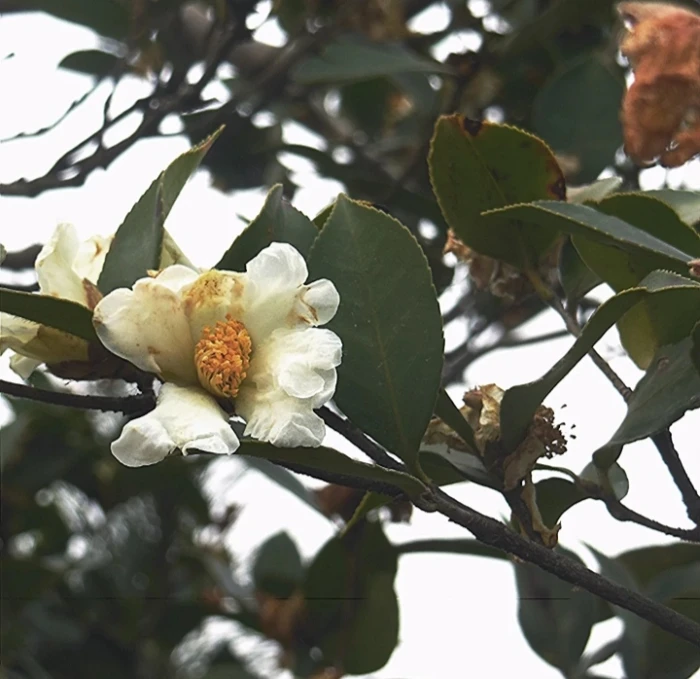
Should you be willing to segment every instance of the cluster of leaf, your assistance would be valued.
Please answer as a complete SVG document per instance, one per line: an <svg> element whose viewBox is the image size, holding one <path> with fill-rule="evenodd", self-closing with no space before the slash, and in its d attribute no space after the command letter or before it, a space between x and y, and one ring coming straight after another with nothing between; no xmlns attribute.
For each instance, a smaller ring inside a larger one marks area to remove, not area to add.
<svg viewBox="0 0 700 679"><path fill-rule="evenodd" d="M630 356L649 370L631 397L628 414L610 443L597 452L589 471L577 477L621 498L626 493L624 471L615 463L625 443L662 431L687 410L698 406L700 375L690 355L696 353L700 315L700 284L688 275L689 263L700 255L700 234L680 217L695 221L697 206L688 194L662 195L668 201L686 199L681 210L654 196L618 194L580 204L565 201L566 185L554 157L540 139L509 126L475 122L460 116L447 116L436 124L429 162L434 191L447 221L464 243L481 253L531 272L564 237L571 242L561 253L560 272L570 305L602 280L618 291L593 314L570 350L539 381L511 388L503 396L498 447L500 456L516 454L540 403L615 322ZM361 463L331 449L280 449L245 441L240 452L264 463L269 461L383 483L416 498L428 476L440 484L468 479L502 491L504 478L480 456L473 431L441 389L443 354L442 321L431 273L419 244L409 230L386 212L342 196L312 221L287 204L279 185L271 190L263 209L222 256L216 268L238 270L271 242L291 242L307 259L311 279L330 278L340 292L341 307L329 326L343 339L344 350L335 403L356 426L405 463L406 473ZM390 498L370 493L345 535L332 541L304 568L288 538L275 537L261 552L254 569L260 609L252 625L283 645L286 662L301 676L311 676L321 668L335 666L352 675L371 671L385 665L398 639L398 611L393 585L397 559L378 526L359 517ZM115 236L98 284L104 292L129 284L158 265L165 218L186 181L213 142L213 137L173 162L134 206ZM78 306L54 298L3 291L2 309L88 338L89 311L81 307L77 317L63 312ZM536 639L542 628L522 613L523 628L534 649L547 661L570 673L578 662L599 609L591 604L590 625L575 629L558 654ZM536 485L542 517L554 524L568 507L585 498L586 483L548 479ZM445 460L419 451L427 425L436 412L463 437L459 462L448 452ZM528 567L517 567L522 588L540 573ZM565 616L578 609L577 595L562 604ZM90 498L101 498L101 493L66 478ZM613 183L590 186L588 195L609 191ZM270 607L269 596L286 601L291 608ZM686 644L687 668L700 659ZM620 652L635 638L629 625ZM47 455L41 444L31 443L32 454ZM63 475L61 470L44 477L44 484ZM104 465L104 450L91 464ZM21 427L20 417L10 427Z"/></svg>
<svg viewBox="0 0 700 679"><path fill-rule="evenodd" d="M99 424L82 412L20 401L13 402L14 421L2 429L2 546L3 598L1 639L4 669L9 677L86 677L98 671L108 677L170 677L176 668L198 670L197 676L254 679L258 676L246 658L237 657L223 638L212 648L198 646L198 655L174 666L172 653L187 636L200 630L213 615L235 621L257 637L285 640L275 633L275 621L264 606L264 594L285 598L298 588L310 602L302 633L295 630L294 646L301 676L311 676L320 665L317 648L346 663L348 672L359 674L384 666L397 642L398 606L393 588L397 557L378 524L367 525L354 532L352 558L347 557L348 541L331 540L310 564L303 566L295 546L286 535L274 537L261 548L252 568L254 589L236 580L233 561L218 541L200 542L195 536L206 531L222 534L231 519L213 523L201 481L206 459L170 460L156 467L134 470L123 467L108 453L115 422ZM246 462L320 512L319 500L291 474L257 457L241 457ZM366 615L379 622L382 632L366 627ZM342 576L351 560L357 562L353 577Z"/></svg>
<svg viewBox="0 0 700 679"><path fill-rule="evenodd" d="M581 3L571 0L499 0L484 11L461 0L437 3L425 0L361 0L350 6L336 0L275 0L269 14L287 42L279 48L258 41L247 27L258 5L254 0L224 2L168 0L134 5L111 0L56 2L52 0L33 0L20 8L41 11L91 29L100 38L97 48L67 54L59 67L92 76L96 86L107 83L114 89L126 73L158 81L153 93L135 104L132 111L149 120L117 150L98 148L92 160L74 164L78 176L107 164L141 137L158 135L163 115L179 115L186 133L194 143L225 123L227 128L205 162L220 189L233 190L282 182L288 198L297 189L279 153L295 154L313 162L319 175L343 182L349 195L384 205L416 234L422 220L432 223L437 231L421 238L439 291L449 284L452 271L440 259L447 226L432 196L423 161L436 115L457 111L476 119L493 113L542 136L566 162L568 176L578 184L594 180L603 168L612 166L623 139L617 114L625 82L615 62L610 0ZM210 67L211 81L220 82L231 91L231 102L205 100L199 88L178 100L189 69L203 62ZM287 142L281 131L290 122L301 124L322 139L323 151L309 145ZM487 296L476 301L485 316L494 317L501 307ZM91 140L101 142L103 132L126 111L111 111ZM448 40L459 47L441 63L432 56ZM431 13L447 13L447 24L435 30L429 25ZM57 177L73 166L68 154L51 170ZM233 65L234 75L217 76L216 63ZM62 183L36 182L31 194ZM625 165L624 174L634 183L637 173ZM265 125L257 122L254 113L266 113Z"/></svg>
<svg viewBox="0 0 700 679"><path fill-rule="evenodd" d="M700 285L689 274L689 262L700 257L700 199L690 192L617 193L619 182L602 181L567 195L565 176L586 183L612 164L621 139L617 113L624 83L610 48L610 1L492 1L491 23L473 15L464 2L449 2L450 24L433 35L412 34L404 23L431 2L371 3L354 18L342 13L342 2L279 0L274 10L292 48L315 36L320 25L332 29L276 78L259 78L283 53L270 47L252 64L244 55L250 38L229 45L237 76L225 84L249 109L191 113L202 101L183 101L180 113L190 138L200 138L224 121L227 125L205 158L210 142L175 161L151 186L120 227L98 285L105 293L158 268L165 219L186 179L202 160L226 190L283 182L272 189L260 214L222 256L218 268L237 270L272 241L290 242L306 257L312 279L331 278L343 302L331 326L344 343L335 404L354 424L403 461L409 474L366 465L328 448L288 451L246 441L240 451L247 461L316 507L315 497L275 462L382 483L416 497L426 476L441 484L469 480L501 492L502 480L475 450L474 434L441 388L444 355L438 295L453 277L441 256L447 228L478 254L539 275L559 248L551 278L574 315L585 295L603 281L616 293L589 318L571 349L540 380L507 391L501 409L500 455L516 452L540 403L615 323L627 352L646 372L616 433L575 481L551 478L536 483L537 503L545 524L553 527L568 508L596 493L622 499L628 482L617 461L624 445L657 433L700 404ZM106 440L83 415L15 402L16 420L3 430L3 580L14 594L3 609L3 651L8 669L22 676L70 676L112 670L115 676L168 676L172 649L210 614L227 616L283 646L285 662L303 677L335 664L351 675L371 672L385 665L398 641L398 608L393 587L397 556L378 525L359 518L390 498L370 493L345 537L332 539L309 563L303 563L289 537L277 535L261 548L253 568L257 607L233 578L229 560L193 542L193 530L210 522L197 478L201 463L171 459L151 470L124 470L110 457ZM697 650L526 565L517 564L521 626L533 650L567 677L594 677L589 669L619 652L629 677L686 679L700 666ZM206 57L206 43L193 34L191 3L58 2L38 0L31 7L83 25L110 39L93 52L69 54L62 66L108 79L131 71L158 74L166 65L179 74ZM597 554L603 573L697 618L698 547L679 545L628 552L613 560ZM321 175L342 181L356 201L342 196L312 221L283 200L295 188L277 157L281 151L310 158ZM3 291L1 309L94 340L89 312L68 302ZM435 413L462 435L462 444L442 457L420 450L424 431ZM442 65L429 56L433 44L466 30L483 39L479 54L453 55ZM626 623L622 639L582 657L592 626L615 613ZM283 142L281 130L286 121L297 121L323 136L325 151ZM57 497L100 507L100 524L65 518ZM210 3L219 23L244 22L256 3ZM213 659L212 676L254 676L226 651ZM498 300L476 296L473 315L501 322L504 308ZM540 134L559 155L557 159L540 139L512 127L479 122L489 110ZM520 323L544 307L531 290ZM255 127L251 110L274 113L271 127ZM438 226L436 238L419 236L421 219ZM375 4L402 5L400 14L370 12ZM234 614L221 603L224 596L241 604ZM442 116L434 127L437 113L456 110L468 115ZM337 150L348 151L349 162L340 162ZM480 545L460 552L484 554ZM338 110L323 104L336 98Z"/></svg>

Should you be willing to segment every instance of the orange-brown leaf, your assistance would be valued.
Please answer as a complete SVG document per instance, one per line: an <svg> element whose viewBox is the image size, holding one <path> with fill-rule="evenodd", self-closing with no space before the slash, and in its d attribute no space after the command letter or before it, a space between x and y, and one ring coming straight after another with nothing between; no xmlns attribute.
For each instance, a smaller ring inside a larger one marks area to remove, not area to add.
<svg viewBox="0 0 700 679"><path fill-rule="evenodd" d="M634 71L635 80L625 96L621 113L625 140L625 151L638 164L651 164L657 159L664 167L678 167L700 152L700 15L688 9L666 3L624 2L618 5L618 12L626 24L626 32L620 43L621 52L627 57Z"/></svg>

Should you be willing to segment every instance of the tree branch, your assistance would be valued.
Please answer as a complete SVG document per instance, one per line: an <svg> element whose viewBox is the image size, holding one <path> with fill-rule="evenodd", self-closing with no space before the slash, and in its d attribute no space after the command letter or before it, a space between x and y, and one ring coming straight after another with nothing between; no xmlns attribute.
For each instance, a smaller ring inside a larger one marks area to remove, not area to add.
<svg viewBox="0 0 700 679"><path fill-rule="evenodd" d="M151 410L155 407L155 399L152 395L144 394L122 397L114 397L83 395L64 392L51 391L11 382L4 380L0 380L0 393L13 397L22 398L49 404L82 409L110 412L120 412L126 414L142 414Z"/></svg>
<svg viewBox="0 0 700 679"><path fill-rule="evenodd" d="M636 614L663 629L700 647L700 625L670 609L626 588L619 585L576 562L517 534L505 525L458 502L439 489L435 487L427 497L414 500L414 504L425 511L437 511L452 521L468 529L481 543L516 556L543 569L568 582ZM353 424L325 407L318 411L329 426L343 435L378 464L400 471L405 471L404 466L392 458Z"/></svg>
<svg viewBox="0 0 700 679"><path fill-rule="evenodd" d="M373 480L311 467L301 464L271 459L269 461L290 471L321 480L329 483L365 491L375 492L392 497L406 497L404 492L401 489L394 485Z"/></svg>
<svg viewBox="0 0 700 679"><path fill-rule="evenodd" d="M567 582L590 592L637 615L676 636L683 639L700 648L700 624L680 614L673 610L620 585L574 561L554 551L521 537L499 522L460 503L436 488L430 496L437 511L453 522L466 528L481 542L506 552L535 565Z"/></svg>

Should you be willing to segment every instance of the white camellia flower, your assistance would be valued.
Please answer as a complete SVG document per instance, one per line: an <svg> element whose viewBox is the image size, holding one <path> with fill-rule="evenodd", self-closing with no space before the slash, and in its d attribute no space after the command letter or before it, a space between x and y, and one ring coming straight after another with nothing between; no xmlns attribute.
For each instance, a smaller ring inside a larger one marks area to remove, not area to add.
<svg viewBox="0 0 700 679"><path fill-rule="evenodd" d="M40 293L69 300L90 308L97 302L94 285L99 277L112 238L95 236L81 243L72 224L59 224L50 239L41 250L35 263ZM76 360L87 360L87 343L83 340L51 328L5 313L0 313L0 354L10 348L16 353L9 362L14 371L25 379L40 363Z"/></svg>
<svg viewBox="0 0 700 679"><path fill-rule="evenodd" d="M105 237L97 235L81 242L73 225L64 223L58 225L51 237L38 254L35 264L40 293L75 302L90 309L94 308L101 297L96 285L104 264L106 256L114 236ZM15 352L10 361L10 367L25 380L41 363L60 363L66 361L88 361L88 345L86 341L61 331L6 313L0 313L0 355L10 348ZM192 266L167 231L164 234L161 257L161 268L178 262Z"/></svg>
<svg viewBox="0 0 700 679"><path fill-rule="evenodd" d="M118 289L107 295L96 307L93 320L99 337L108 350L165 381L154 411L129 423L111 449L121 462L132 467L158 462L179 448L185 454L190 448L215 453L235 451L240 443L227 425L228 416L215 399L231 400L237 414L246 420L245 435L283 447L320 445L326 431L323 421L313 411L331 399L336 387L336 369L341 359L341 341L332 331L315 327L327 323L335 314L340 300L337 291L328 279L305 285L308 272L304 259L290 244L272 243L248 263L245 273L212 270L202 273L181 265L170 266L151 278L139 279L131 289Z"/></svg>

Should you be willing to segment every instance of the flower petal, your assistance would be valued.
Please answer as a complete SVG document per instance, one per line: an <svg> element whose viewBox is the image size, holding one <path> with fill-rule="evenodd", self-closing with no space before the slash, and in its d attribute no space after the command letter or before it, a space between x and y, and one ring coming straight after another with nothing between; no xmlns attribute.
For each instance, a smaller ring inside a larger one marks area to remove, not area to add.
<svg viewBox="0 0 700 679"><path fill-rule="evenodd" d="M0 313L0 355L9 349L19 352L30 342L36 338L39 330L39 324L5 313ZM42 361L34 357L24 356L16 352L10 359L10 368L25 380Z"/></svg>
<svg viewBox="0 0 700 679"><path fill-rule="evenodd" d="M303 330L277 329L266 342L257 348L250 365L248 376L242 385L236 401L237 412L247 420L246 434L282 446L319 446L325 433L324 422L312 411L328 401L334 393L337 381L336 368L341 359L342 347L340 339L333 332L323 329L308 328Z"/></svg>
<svg viewBox="0 0 700 679"><path fill-rule="evenodd" d="M155 372L165 379L186 384L198 384L193 355L195 342L191 336L189 323L178 291L197 277L198 273L181 266L172 266L155 277L141 279L134 284L133 290L123 289L115 290L98 303L95 309L93 320L99 338L110 351L149 372Z"/></svg>
<svg viewBox="0 0 700 679"><path fill-rule="evenodd" d="M256 285L260 285L267 289L284 290L294 289L303 284L308 276L308 271L305 260L299 252L290 244L274 242L260 251L246 266L246 272L249 280Z"/></svg>
<svg viewBox="0 0 700 679"><path fill-rule="evenodd" d="M10 367L17 375L26 380L42 362L42 361L16 353L10 357Z"/></svg>
<svg viewBox="0 0 700 679"><path fill-rule="evenodd" d="M168 231L164 229L160 263L160 268L163 269L172 265L178 264L183 265L191 269L196 268L179 247L176 242Z"/></svg>
<svg viewBox="0 0 700 679"><path fill-rule="evenodd" d="M79 245L72 263L72 269L81 281L85 278L96 285L103 267L106 256L114 236L106 237L95 235Z"/></svg>
<svg viewBox="0 0 700 679"><path fill-rule="evenodd" d="M189 319L192 337L197 341L200 337L205 327L213 328L217 321L224 321L228 313L233 319L241 320L243 316L243 302L245 286L245 275L237 272L210 270L198 276L196 280L183 291L183 307L186 315Z"/></svg>
<svg viewBox="0 0 700 679"><path fill-rule="evenodd" d="M211 396L197 388L184 388L166 383L161 388L155 409L146 415L131 421L125 425L120 436L111 446L112 453L124 465L134 467L157 463L178 449L185 455L190 451L199 451L218 454L232 454L239 446L239 442L228 423L227 417Z"/></svg>
<svg viewBox="0 0 700 679"><path fill-rule="evenodd" d="M35 338L38 332L39 324L4 312L0 312L0 355L8 349L12 349L17 350Z"/></svg>
<svg viewBox="0 0 700 679"><path fill-rule="evenodd" d="M296 299L295 312L302 323L313 326L323 325L332 319L337 311L340 299L337 290L332 282L326 279L321 279L306 286L302 286L302 290Z"/></svg>
<svg viewBox="0 0 700 679"><path fill-rule="evenodd" d="M36 259L35 267L41 293L71 300L87 307L86 295L81 278L73 269L73 264L79 249L80 245L75 227L70 224L59 224L49 240L43 247Z"/></svg>
<svg viewBox="0 0 700 679"><path fill-rule="evenodd" d="M308 275L305 260L290 244L272 243L248 263L243 316L238 318L246 325L255 346L265 339L277 328L291 328L321 325L331 319L337 310L340 299L334 285L328 280L317 281L307 286L302 284Z"/></svg>
<svg viewBox="0 0 700 679"><path fill-rule="evenodd" d="M11 349L17 354L10 359L10 367L25 380L40 363L60 363L66 361L88 361L88 345L86 341L73 335L17 317L2 312L0 316L0 355L7 349Z"/></svg>
<svg viewBox="0 0 700 679"><path fill-rule="evenodd" d="M286 396L280 391L277 397L258 401L254 409L247 418L247 424L244 434L256 439L269 442L278 447L316 447L320 446L325 436L325 425L322 419L309 408L305 407L303 402Z"/></svg>

